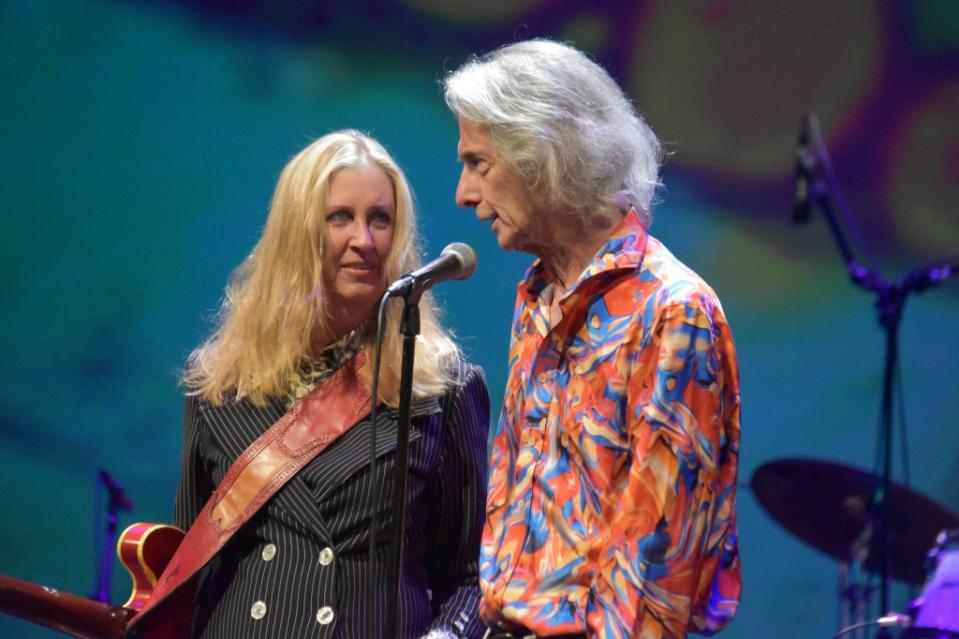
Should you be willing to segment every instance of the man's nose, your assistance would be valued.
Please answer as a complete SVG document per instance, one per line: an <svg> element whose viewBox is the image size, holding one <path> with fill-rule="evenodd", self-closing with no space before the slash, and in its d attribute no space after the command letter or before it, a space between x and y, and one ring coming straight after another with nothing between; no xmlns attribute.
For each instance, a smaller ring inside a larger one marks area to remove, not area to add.
<svg viewBox="0 0 959 639"><path fill-rule="evenodd" d="M466 208L477 206L481 200L480 192L478 187L474 178L467 173L467 169L465 166L461 173L457 187L455 196L455 200L458 206Z"/></svg>

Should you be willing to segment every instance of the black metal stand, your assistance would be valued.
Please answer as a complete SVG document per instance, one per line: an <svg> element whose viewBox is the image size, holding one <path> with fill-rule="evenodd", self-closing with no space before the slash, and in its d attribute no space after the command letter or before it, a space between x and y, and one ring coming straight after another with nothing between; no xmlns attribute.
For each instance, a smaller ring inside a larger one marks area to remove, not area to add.
<svg viewBox="0 0 959 639"><path fill-rule="evenodd" d="M874 519L874 532L880 540L881 563L880 614L889 613L889 589L892 561L892 545L888 494L892 483L893 433L893 385L899 361L899 341L898 334L905 305L911 293L918 293L938 284L959 272L959 263L919 268L909 273L899 282L890 282L874 269L861 265L855 258L842 230L840 221L832 205L833 194L829 183L838 184L833 174L823 175L832 168L815 118L811 113L804 121L802 130L812 132L813 149L800 148L798 165L799 180L809 180L809 194L811 201L823 211L851 279L854 284L875 294L877 318L885 336L885 349L878 449L881 461L871 508ZM888 637L888 630L884 628L879 632L879 637ZM794 219L798 222L806 221L794 212Z"/></svg>
<svg viewBox="0 0 959 639"><path fill-rule="evenodd" d="M390 535L389 567L387 584L389 588L388 593L386 623L384 627L384 637L390 637L397 627L397 613L400 594L400 580L404 542L407 478L409 458L409 437L413 371L416 337L420 332L419 295L414 299L406 299L399 331L403 334L403 351L399 397L397 441L394 457L394 464Z"/></svg>
<svg viewBox="0 0 959 639"><path fill-rule="evenodd" d="M117 540L118 518L118 513L122 511L131 511L134 506L124 492L121 484L113 479L104 469L100 468L97 474L97 489L98 493L101 486L108 492L107 512L105 519L105 530L103 542L97 558L97 572L95 586L89 598L104 603L109 603L113 560Z"/></svg>

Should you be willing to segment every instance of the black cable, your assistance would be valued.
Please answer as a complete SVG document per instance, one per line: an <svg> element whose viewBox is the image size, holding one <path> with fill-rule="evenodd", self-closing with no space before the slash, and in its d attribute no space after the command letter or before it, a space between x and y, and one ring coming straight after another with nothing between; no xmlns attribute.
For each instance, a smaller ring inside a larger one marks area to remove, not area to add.
<svg viewBox="0 0 959 639"><path fill-rule="evenodd" d="M873 620L872 621L862 622L850 625L842 629L831 638L833 639L837 639L848 633L858 629L876 625L880 625L880 621Z"/></svg>
<svg viewBox="0 0 959 639"><path fill-rule="evenodd" d="M902 373L902 367L898 354L897 357L897 362L899 362L896 369L896 390L898 402L900 433L900 444L902 452L903 483L906 488L910 488L911 476L909 461L907 430L907 424L905 408L905 404L904 385Z"/></svg>
<svg viewBox="0 0 959 639"><path fill-rule="evenodd" d="M894 355L893 376L895 388L894 392L893 403L898 410L898 418L900 429L900 442L903 454L902 461L904 476L901 484L908 489L910 485L910 470L908 456L908 449L906 424L904 408L904 390L899 346L897 342ZM874 473L877 477L881 475L882 469L882 461L881 456L883 452L881 447L877 445L874 456ZM883 427L880 422L879 429L879 440L882 436ZM895 424L891 424L891 428L895 428Z"/></svg>
<svg viewBox="0 0 959 639"><path fill-rule="evenodd" d="M900 628L909 627L912 622L911 617L897 613L891 613L874 620L853 624L842 629L831 637L836 639L855 630L871 626L878 626L882 628L892 628L890 627Z"/></svg>
<svg viewBox="0 0 959 639"><path fill-rule="evenodd" d="M881 443L876 445L874 453L873 474L877 480L882 477L883 473L884 457L884 448L881 444L885 427L881 418L877 422L877 434L876 441ZM898 360L898 350L893 354L892 373L893 380L898 376L900 368L900 364ZM872 486L873 492L872 499L875 500L875 496L882 483L878 483ZM880 404L880 416L882 413L882 409ZM891 429L894 424L890 424ZM892 420L892 415L889 419Z"/></svg>
<svg viewBox="0 0 959 639"><path fill-rule="evenodd" d="M904 383L902 373L901 361L896 371L896 397L898 405L899 419L900 446L902 451L903 485L909 490L911 481L911 475L907 431L908 433L905 405ZM915 547L923 542L917 538L918 528L912 526L907 529L906 535L910 536L908 547ZM907 594L910 601L916 597L916 585L910 582L907 586Z"/></svg>
<svg viewBox="0 0 959 639"><path fill-rule="evenodd" d="M387 303L391 296L385 293L381 299L378 311L371 390L370 428L368 433L369 447L369 467L371 486L375 469L376 455L376 436L379 376L381 361L383 336L385 329L385 312ZM369 608L368 623L369 637L378 636L373 626L376 618L376 584L375 555L378 519L376 504L371 506L371 517L369 527L368 563L367 572Z"/></svg>

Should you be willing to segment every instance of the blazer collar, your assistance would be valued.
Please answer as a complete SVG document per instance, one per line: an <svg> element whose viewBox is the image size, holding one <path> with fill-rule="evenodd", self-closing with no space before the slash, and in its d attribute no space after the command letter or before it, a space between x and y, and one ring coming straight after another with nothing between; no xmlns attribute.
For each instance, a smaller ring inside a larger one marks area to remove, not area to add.
<svg viewBox="0 0 959 639"><path fill-rule="evenodd" d="M369 464L368 447L370 422L368 413L301 470L272 498L271 502L305 525L325 543L332 541L328 526L317 503ZM269 398L266 406L258 407L247 401L233 402L218 406L202 403L201 408L208 422L214 426L217 438L234 460L264 432L286 413L285 403L275 398ZM395 450L398 428L396 409L381 405L378 409L375 454L378 458ZM438 413L441 409L439 399L434 396L414 401L411 405L411 418ZM416 441L422 434L411 424L410 443ZM228 438L222 431L227 423L230 430ZM309 473L311 482L306 482L305 473Z"/></svg>

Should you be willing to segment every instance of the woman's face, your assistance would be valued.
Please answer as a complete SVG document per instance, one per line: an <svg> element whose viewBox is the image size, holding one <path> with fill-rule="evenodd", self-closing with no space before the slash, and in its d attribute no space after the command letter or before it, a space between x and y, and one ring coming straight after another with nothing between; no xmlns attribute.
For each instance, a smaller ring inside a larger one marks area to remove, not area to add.
<svg viewBox="0 0 959 639"><path fill-rule="evenodd" d="M393 186L388 176L378 165L372 164L362 168L344 168L335 172L330 181L325 213L326 229L324 252L324 279L325 297L334 335L338 338L364 321L371 313L385 290L385 263L392 244L395 221L395 202Z"/></svg>

